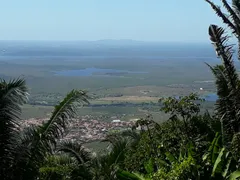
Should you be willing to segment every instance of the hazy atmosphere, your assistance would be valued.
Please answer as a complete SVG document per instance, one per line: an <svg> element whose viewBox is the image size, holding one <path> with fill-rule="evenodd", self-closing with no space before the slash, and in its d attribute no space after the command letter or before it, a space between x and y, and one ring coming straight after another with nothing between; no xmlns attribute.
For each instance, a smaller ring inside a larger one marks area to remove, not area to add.
<svg viewBox="0 0 240 180"><path fill-rule="evenodd" d="M55 1L43 0L39 1L23 0L19 1L15 0L11 1L0 0L1 8L0 14L1 28L0 40L74 40L90 40L113 39L128 39L144 41L177 42L208 42L207 25L214 23L220 24L220 20L216 18L215 14L211 12L211 8L202 0L166 0L168 1L153 0L149 1L145 0L123 0L119 1L105 0L73 0L69 1L61 0Z"/></svg>

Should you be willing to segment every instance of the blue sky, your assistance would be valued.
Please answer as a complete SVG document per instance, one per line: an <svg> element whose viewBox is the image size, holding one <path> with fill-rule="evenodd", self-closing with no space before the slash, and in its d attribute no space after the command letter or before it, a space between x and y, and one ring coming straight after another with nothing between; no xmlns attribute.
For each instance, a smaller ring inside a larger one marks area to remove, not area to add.
<svg viewBox="0 0 240 180"><path fill-rule="evenodd" d="M193 42L208 42L207 30L210 23L222 24L221 22L204 0L0 0L1 11L0 12L0 40L88 40L111 39L129 39L146 41Z"/></svg>

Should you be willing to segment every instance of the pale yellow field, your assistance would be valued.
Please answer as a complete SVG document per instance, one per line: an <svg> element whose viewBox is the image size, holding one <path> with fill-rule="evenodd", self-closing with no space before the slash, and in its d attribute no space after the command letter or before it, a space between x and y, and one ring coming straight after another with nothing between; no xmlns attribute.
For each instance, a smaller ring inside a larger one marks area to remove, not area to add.
<svg viewBox="0 0 240 180"><path fill-rule="evenodd" d="M130 101L128 102L135 101L139 101L143 102L146 101L150 101L157 102L159 99L159 97L142 96L141 96L123 96L119 97L106 97L98 99L98 100L103 101Z"/></svg>

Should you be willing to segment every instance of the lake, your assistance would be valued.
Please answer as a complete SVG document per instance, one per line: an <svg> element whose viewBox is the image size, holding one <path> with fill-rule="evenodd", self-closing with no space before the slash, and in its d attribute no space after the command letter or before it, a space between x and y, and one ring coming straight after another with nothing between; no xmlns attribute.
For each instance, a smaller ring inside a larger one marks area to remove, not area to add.
<svg viewBox="0 0 240 180"><path fill-rule="evenodd" d="M209 93L211 94L207 94L206 96L202 97L207 101L215 102L218 98L217 94L213 93Z"/></svg>
<svg viewBox="0 0 240 180"><path fill-rule="evenodd" d="M88 68L76 70L71 70L55 71L55 75L62 76L91 76L95 75L108 76L120 76L128 74L135 74L146 73L146 72L128 71L124 70L108 69L94 68L94 67L92 68Z"/></svg>
<svg viewBox="0 0 240 180"><path fill-rule="evenodd" d="M212 102L216 102L218 98L217 94L215 93L208 93L210 94L202 95L199 97L203 99L206 101ZM179 98L179 96L174 96L177 98Z"/></svg>

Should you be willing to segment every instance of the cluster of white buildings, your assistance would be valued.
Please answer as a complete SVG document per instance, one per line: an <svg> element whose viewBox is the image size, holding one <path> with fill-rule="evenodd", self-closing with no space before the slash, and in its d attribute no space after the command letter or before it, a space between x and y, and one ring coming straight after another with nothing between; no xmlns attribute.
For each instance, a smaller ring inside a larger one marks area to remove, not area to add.
<svg viewBox="0 0 240 180"><path fill-rule="evenodd" d="M111 122L107 122L102 120L96 120L91 116L84 116L76 119L72 119L69 124L66 135L63 139L68 139L72 140L88 142L89 141L100 140L104 139L107 133L121 130L129 128L131 128L134 123L133 121L128 122L126 121L122 121L119 119L112 120ZM28 127L31 125L39 125L49 119L35 119L34 118L30 119L21 121L21 125L24 127Z"/></svg>

